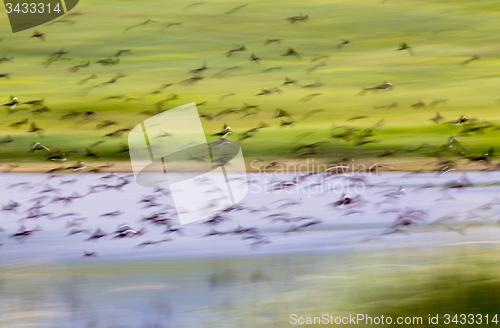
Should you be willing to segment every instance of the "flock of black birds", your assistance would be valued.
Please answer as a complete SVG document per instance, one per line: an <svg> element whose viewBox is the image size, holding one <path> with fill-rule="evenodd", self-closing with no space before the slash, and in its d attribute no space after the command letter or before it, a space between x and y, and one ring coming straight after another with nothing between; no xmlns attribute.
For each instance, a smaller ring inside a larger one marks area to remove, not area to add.
<svg viewBox="0 0 500 328"><path fill-rule="evenodd" d="M438 169L455 167L461 159L484 163L488 168L497 169L491 165L495 155L492 147L482 153L474 154L457 138L499 129L500 126L486 120L480 120L462 115L456 120L447 121L438 111L435 116L428 119L436 124L447 124L451 126L460 126L461 130L441 145L432 145L425 143L415 148L405 147L399 150L385 150L377 156L382 157L394 156L400 153L410 153L419 152L424 156L437 157ZM344 125L336 125L332 127L330 138L309 144L293 144L290 151L297 159L312 156L330 157L329 145L333 146L341 140L345 141L347 145L358 147L383 141L375 138L385 120L381 120L372 127L362 128ZM86 157L98 159L102 156L94 148L107 141L103 138L122 137L125 132L131 131L131 127L124 127L104 134L102 139L87 146L84 153L77 149L62 150L34 141L27 151L34 152L45 152L48 161L66 161L69 155L79 154L78 163ZM21 102L17 97L11 96L10 100L3 105L9 114L24 111L39 115L53 111L42 98ZM208 121L226 119L231 115L239 115L239 119L258 115L260 105L243 103L240 107L224 109L217 113L201 113L200 117ZM69 67L68 71L74 73L90 67L91 63L106 66L118 66L122 57L134 54L132 49L120 49L106 59L87 59L84 63ZM254 96L266 96L284 92L283 88L293 86L304 89L322 89L326 84L318 82L304 84L295 79L284 77L283 85L263 89ZM99 113L95 109L81 112L71 111L61 115L60 120L79 120L73 127L78 128L98 119ZM138 98L124 95L110 95L100 100L142 101L147 96L160 94L176 83L164 83L156 89ZM191 77L178 82L178 85L191 85L207 78L205 74L210 68L205 60L200 67L188 70ZM7 128L18 129L28 124L27 133L35 133L40 137L44 136L45 128L38 125L34 120L26 117L20 121L9 123ZM278 107L271 119L280 119L279 127L293 127L299 122L293 113ZM168 110L171 102L179 98L178 94L173 93L156 103L154 109L141 112L141 114L152 116ZM61 49L47 56L43 63L48 68L53 62L69 60L69 51ZM92 89L105 87L117 83L128 75L117 72L111 79L91 86L85 89L82 95L87 95ZM256 136L261 129L269 127L270 123L262 122L258 126L239 133L239 143ZM363 87L358 95L362 96L368 92L385 92L394 88L393 84L387 81L372 87ZM311 73L323 66L327 66L325 60L330 56L323 54L311 55L311 61L315 65L306 69L306 73ZM410 106L415 109L433 109L448 99L436 99L427 104L421 100ZM245 45L239 44L225 52L226 57L238 56L250 50ZM284 18L291 24L306 24L310 15L300 15ZM281 56L301 59L307 56L288 46ZM148 25L161 25L159 21L149 19L144 22L127 27L123 33ZM76 11L52 23L60 23L75 24L73 18L83 14ZM95 127L97 130L120 124L116 121L107 119L97 123ZM408 51L412 56L416 55L415 49L405 42L401 42L395 51ZM214 77L220 78L243 67L232 66L215 74ZM265 47L281 44L283 40L278 38L269 38L262 43ZM47 35L35 29L31 37L47 43ZM343 39L335 47L338 52L355 41ZM249 56L250 62L260 64L263 59L255 52L251 52ZM315 92L302 97L299 101L306 102L325 93ZM15 142L15 138L8 134L0 140L0 146ZM224 124L223 132L212 135L225 138L234 132L230 129L225 130L228 125ZM302 121L325 110L315 109L300 117ZM230 15L247 7L247 4L234 7L223 14ZM128 149L127 143L121 143L115 155L126 153ZM395 108L400 106L395 102L388 105L374 107L374 110L380 109ZM346 121L351 122L368 118L368 115L356 115ZM161 26L165 29L174 26L182 26L182 22L171 22ZM85 84L96 78L97 74L92 74L78 83ZM481 58L475 54L470 58L460 64L465 65ZM276 66L262 70L267 72L281 69L284 66ZM68 167L58 167L49 172L68 171ZM205 3L194 3L180 10L186 10ZM233 91L218 98L223 100L234 95ZM0 62L10 62L14 57L2 57ZM0 77L10 77L11 73L4 73ZM203 105L207 102L199 102L198 107ZM98 168L90 168L95 172ZM319 145L323 151L319 152ZM447 162L443 167L442 162Z"/></svg>
<svg viewBox="0 0 500 328"><path fill-rule="evenodd" d="M86 241L94 241L105 238L118 239L143 237L146 233L146 226L157 227L168 235L184 236L184 229L176 226L175 207L163 204L162 197L168 197L168 191L158 187L149 195L139 200L144 210L155 209L153 213L138 220L143 227L136 229L129 223L120 224L114 232L107 232L98 228L92 229L84 227L87 218L71 212L59 214L46 212L42 208L55 203L72 204L94 193L110 191L122 191L126 185L130 184L132 175L107 174L99 178L110 182L91 186L85 194L74 192L67 196L60 196L64 189L52 187L49 181L59 181L60 186L72 184L79 180L53 174L59 172L79 172L87 169L83 158L100 159L100 153L94 148L105 142L105 138L121 137L133 127L122 127L103 134L103 138L87 146L84 153L78 149L63 150L46 145L39 141L33 141L26 151L33 153L44 153L49 162L66 162L70 156L79 157L72 166L62 165L49 170L47 180L40 183L22 182L10 185L6 188L25 188L32 191L41 186L40 195L28 201L28 205L11 200L0 211L18 213L22 207L27 207L19 220L23 226L9 237L19 242L25 242L30 236L44 230L38 225L30 229L25 227L24 223L42 218L67 220L68 235L87 235ZM495 151L493 146L481 153L473 154L462 141L462 137L500 129L498 125L486 120L481 120L464 115L448 121L438 112L428 120L434 123L458 127L460 131L449 137L440 146L424 143L417 147L405 147L399 150L384 150L378 157L394 156L400 153L420 153L437 159L436 168L441 176L455 170L461 160L484 163L487 169L499 169L500 165L494 165ZM283 199L258 208L245 205L234 205L201 223L211 228L203 237L222 236L239 236L253 247L271 243L271 239L258 227L238 227L223 231L215 228L218 224L232 219L231 215L243 211L257 215L262 212L269 224L280 222L291 225L281 233L289 234L323 224L326 220L310 216L297 216L289 212L276 212L295 206L299 206L302 202L295 199ZM333 125L328 139L310 143L301 143L302 139L315 133L312 132L297 136L290 150L297 159L321 155L320 151L339 139L355 147L382 141L375 138L384 124L384 119L369 127L362 128L345 125ZM412 227L427 219L428 213L423 210L410 208L382 210L381 214L396 213L397 217L392 226L380 234L368 237L362 241L378 239L393 233L408 233ZM336 174L328 170L324 172L313 172L284 181L274 181L269 188L272 192L292 188L305 181L314 180L309 186L315 186L333 179L341 178L352 184L355 179ZM53 111L43 99L20 101L18 97L12 96L3 106L9 114L27 111L35 116ZM94 121L96 131L120 124L116 121L108 119L97 122L99 114L95 109L81 112L71 111L61 115L60 120L76 120L75 129ZM344 195L328 205L340 211L342 215L364 214L363 209L369 202L360 196L354 197ZM133 49L120 49L107 58L87 60L80 64L69 67L67 71L74 73L88 68L95 64L112 67L118 66L123 58L133 54ZM283 89L293 87L310 90L322 89L326 85L320 82L306 83L283 75L283 83L279 86L263 89L253 96L259 97L282 93ZM199 116L208 121L224 119L231 115L238 115L242 119L256 114L261 105L243 103L240 107L225 109L217 113L203 113ZM252 52L243 44L238 44L223 53L228 59L249 52L248 59L252 65L260 65L265 61L256 50ZM17 129L27 126L26 133L34 133L43 139L45 130L32 119L27 117L21 120L9 123L6 128ZM205 60L200 67L188 70L190 77L174 84L181 85L193 85L207 78L206 73L210 68ZM123 95L110 95L100 100L141 101L144 97L161 94L175 83L166 83L140 97L131 97ZM277 107L270 119L280 119L280 127L293 127L299 121L290 111ZM151 116L167 111L172 101L180 97L172 93L155 104L155 108L140 113ZM406 195L403 188L384 193L378 206L388 203L395 204ZM42 64L49 69L53 63L70 59L68 50L60 49L47 57ZM318 54L310 56L310 66L304 70L309 74L325 66L328 55ZM87 87L81 95L86 95L94 89L109 86L129 76L117 72L113 77L106 81ZM391 82L385 81L381 84L370 87L363 87L358 96L362 96L370 92L387 92L395 88ZM239 143L253 137L262 129L269 127L269 123L261 122L258 126L242 132L238 136ZM435 99L429 102L419 101L410 106L415 109L434 109L448 99ZM307 57L292 47L286 47L285 51L279 51L280 56L301 59ZM175 241L171 236L157 240L147 240L136 245L140 248ZM444 188L467 188L473 184L464 176ZM306 24L310 16L301 14L284 19L290 24ZM223 124L221 131L211 136L223 139L228 138L233 132L229 124ZM485 212L500 204L496 198L469 213ZM394 51L407 51L411 56L416 56L416 50L404 41ZM213 78L221 78L242 68L238 66L233 66L216 73ZM134 29L160 22L149 19L144 22L127 27L123 32L127 33ZM263 48L282 44L283 39L269 38L262 42ZM49 43L49 36L35 29L30 37ZM434 220L435 225L455 220L458 215L450 215ZM91 173L114 167L112 163L87 168ZM119 210L101 214L103 217L120 218L126 215ZM335 47L338 52L356 41L343 39ZM70 19L82 13L72 13L53 23L75 23ZM325 110L315 108L299 118L303 121ZM15 138L8 134L0 140L0 147L15 142ZM324 93L314 92L298 100L306 102ZM400 105L394 102L387 105L374 107L373 110L395 108ZM97 78L95 73L77 83L84 85ZM230 15L249 6L240 5L224 13ZM165 23L161 28L165 29L175 26L182 26L182 22ZM350 122L369 118L365 115L357 115L346 120ZM463 235L466 228L446 227L447 231L455 231ZM466 65L481 58L475 54L460 65ZM336 165L350 162L349 158L342 157L332 164ZM263 69L263 73L279 70L284 66L276 66ZM123 143L117 152L126 153L129 147ZM95 257L98 253L84 251L84 257ZM17 165L8 165L3 172L13 171ZM221 101L235 94L230 92L219 97ZM278 162L270 162L264 166L270 168L278 166ZM0 62L10 62L14 57L2 57ZM1 73L0 78L11 78L12 73ZM169 132L164 132L160 137L169 137ZM190 4L185 10L199 4ZM207 102L199 102L198 107Z"/></svg>
<svg viewBox="0 0 500 328"><path fill-rule="evenodd" d="M277 177L263 183L266 192L279 195L282 191L287 194L284 198L269 201L259 207L253 207L244 203L231 206L220 212L199 222L200 226L205 226L210 229L198 238L235 236L246 242L253 249L269 244L279 235L285 236L291 233L296 233L321 225L327 225L323 230L328 228L328 224L335 224L335 218L340 217L373 215L375 210L380 216L396 215L394 222L375 234L364 238L360 242L379 240L392 234L432 231L454 232L465 235L467 229L494 223L490 219L500 216L500 198L496 197L487 202L462 213L455 211L431 220L433 216L426 208L404 206L404 198L430 188L440 191L441 197L429 200L428 204L458 201L449 191L456 190L464 191L474 186L473 182L464 174L457 179L435 183L428 182L408 192L403 187L379 191L367 197L359 193L354 196L332 192L332 182L339 181L349 187L361 183L369 187L383 187L386 182L372 183L368 176L354 175L337 170L328 170L324 172L314 172L299 174L284 180ZM69 194L68 188L81 180L81 175L77 178L62 174L52 174L38 182L19 182L6 185L6 190L22 190L24 195L28 193L35 196L22 204L13 199L2 205L1 212L17 216L20 226L18 231L11 233L9 239L22 243L35 233L44 233L39 223L43 219L53 221L66 220L67 238L77 235L86 235L82 241L88 242L106 239L110 240L123 239L138 239L137 248L176 241L174 235L183 238L191 226L177 227L176 210L169 198L169 189L157 187L137 201L142 211L153 211L134 222L117 224L116 231L108 232L94 226L105 218L116 220L134 220L124 211L113 209L89 220L86 215L71 211L71 207L90 195L114 191L125 192L125 187L132 182L133 174L123 175L112 173L100 176L84 193L74 191ZM312 215L296 215L294 208L299 208L307 202L299 194L289 195L298 186L304 190L316 190L312 193L316 199L322 199L324 208L330 208L328 217L319 218ZM234 228L221 230L218 226L227 224L249 214L254 218L260 217L260 220L252 220L256 226L244 227L239 224ZM140 238L147 234L149 227L167 236L153 241ZM56 204L61 204L66 208L64 213L48 212L44 208ZM258 176L250 176L247 181L250 185L262 183ZM93 257L98 256L97 252L84 250L83 257ZM286 224L287 228L272 226L277 223ZM198 178L200 183L207 183L203 178ZM133 224L142 226L138 229L134 228ZM28 229L24 224L34 226ZM105 195L112 198L117 195ZM1 227L0 232L7 232ZM326 188L318 192L318 188ZM90 244L85 249L92 248Z"/></svg>

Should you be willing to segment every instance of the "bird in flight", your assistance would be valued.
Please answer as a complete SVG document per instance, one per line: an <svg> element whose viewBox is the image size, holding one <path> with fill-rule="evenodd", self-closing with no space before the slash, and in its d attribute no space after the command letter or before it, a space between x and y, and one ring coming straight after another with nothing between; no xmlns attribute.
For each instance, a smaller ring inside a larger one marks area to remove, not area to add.
<svg viewBox="0 0 500 328"><path fill-rule="evenodd" d="M30 38L38 38L43 41L45 41L45 33L37 32L39 31L35 30L34 31Z"/></svg>
<svg viewBox="0 0 500 328"><path fill-rule="evenodd" d="M82 68L89 67L90 63L90 61L89 61L84 64L76 65L69 68L68 69L69 72L78 72L80 68Z"/></svg>
<svg viewBox="0 0 500 328"><path fill-rule="evenodd" d="M248 6L246 3L245 5L241 5L233 8L229 10L224 14L229 15L239 10Z"/></svg>
<svg viewBox="0 0 500 328"><path fill-rule="evenodd" d="M148 18L145 22L135 25L128 27L124 30L124 33L133 28L135 28L147 25L147 24L158 23L157 21L149 19Z"/></svg>
<svg viewBox="0 0 500 328"><path fill-rule="evenodd" d="M381 84L376 86L367 88L363 88L359 95L363 95L364 94L368 91L386 91L390 90L393 86L392 83L389 82L385 82Z"/></svg>
<svg viewBox="0 0 500 328"><path fill-rule="evenodd" d="M300 14L300 15L289 17L285 19L289 21L289 22L293 24L294 23L308 20L308 15L304 15Z"/></svg>
<svg viewBox="0 0 500 328"><path fill-rule="evenodd" d="M260 63L258 62L262 59L261 58L257 56L253 53L252 53L250 57L250 60L258 64Z"/></svg>
<svg viewBox="0 0 500 328"><path fill-rule="evenodd" d="M410 46L405 42L401 42L396 50L396 51L400 51L407 50L412 56L416 53L414 53L414 48Z"/></svg>
<svg viewBox="0 0 500 328"><path fill-rule="evenodd" d="M352 42L348 41L350 40L342 39L342 41L336 46L337 50L341 50L344 46Z"/></svg>
<svg viewBox="0 0 500 328"><path fill-rule="evenodd" d="M281 43L281 39L267 39L264 44L265 46L273 43Z"/></svg>
<svg viewBox="0 0 500 328"><path fill-rule="evenodd" d="M461 65L465 65L468 64L473 61L478 60L481 58L476 54L475 53L472 57L462 62Z"/></svg>
<svg viewBox="0 0 500 328"><path fill-rule="evenodd" d="M246 47L243 45L236 45L236 48L234 48L226 52L226 55L229 57L235 53L238 52L246 51Z"/></svg>

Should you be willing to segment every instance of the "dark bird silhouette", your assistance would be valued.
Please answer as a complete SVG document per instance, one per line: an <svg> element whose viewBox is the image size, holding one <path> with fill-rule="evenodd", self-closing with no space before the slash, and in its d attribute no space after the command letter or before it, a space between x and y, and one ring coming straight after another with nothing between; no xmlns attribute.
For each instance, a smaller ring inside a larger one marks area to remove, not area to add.
<svg viewBox="0 0 500 328"><path fill-rule="evenodd" d="M78 84L84 84L90 80L95 79L97 78L97 74L93 74L88 77L79 81Z"/></svg>
<svg viewBox="0 0 500 328"><path fill-rule="evenodd" d="M30 38L38 38L43 41L45 41L45 33L37 32L39 31L35 30L34 31Z"/></svg>
<svg viewBox="0 0 500 328"><path fill-rule="evenodd" d="M148 94L148 95L152 95L159 94L166 88L171 86L174 84L169 83L168 84L164 84L162 85L158 88Z"/></svg>
<svg viewBox="0 0 500 328"><path fill-rule="evenodd" d="M257 56L253 53L252 53L250 57L250 61L252 61L258 64L260 63L258 62L262 59L261 58Z"/></svg>
<svg viewBox="0 0 500 328"><path fill-rule="evenodd" d="M187 85L191 85L195 83L200 81L206 77L196 75L192 77L184 80L178 83L180 84Z"/></svg>
<svg viewBox="0 0 500 328"><path fill-rule="evenodd" d="M300 58L302 55L298 52L292 48L289 47L286 52L281 55L282 56L294 56L298 58Z"/></svg>
<svg viewBox="0 0 500 328"><path fill-rule="evenodd" d="M239 10L248 6L246 3L245 5L241 5L233 8L229 10L224 14L228 15L232 14Z"/></svg>
<svg viewBox="0 0 500 328"><path fill-rule="evenodd" d="M236 45L236 48L234 48L226 52L226 55L229 57L235 53L238 52L246 51L246 47L243 45Z"/></svg>
<svg viewBox="0 0 500 328"><path fill-rule="evenodd" d="M447 99L435 99L437 100L433 100L427 107L431 109L438 105L439 104L447 101Z"/></svg>
<svg viewBox="0 0 500 328"><path fill-rule="evenodd" d="M8 127L13 127L17 128L23 125L28 123L28 118L26 118L22 120L8 125Z"/></svg>
<svg viewBox="0 0 500 328"><path fill-rule="evenodd" d="M301 101L305 102L309 101L314 98L318 96L323 95L323 93L312 93L314 94L310 94L305 96L298 100Z"/></svg>
<svg viewBox="0 0 500 328"><path fill-rule="evenodd" d="M444 120L444 117L438 112L435 113L437 114L433 117L428 120L430 120L437 124L442 120Z"/></svg>
<svg viewBox="0 0 500 328"><path fill-rule="evenodd" d="M313 115L321 112L325 112L324 111L323 109L318 109L310 111L309 112L303 115L302 119L305 120L312 116Z"/></svg>
<svg viewBox="0 0 500 328"><path fill-rule="evenodd" d="M294 16L286 18L290 23L302 22L308 20L308 15L303 15L301 14L297 16Z"/></svg>
<svg viewBox="0 0 500 328"><path fill-rule="evenodd" d="M293 119L294 117L292 114L287 111L280 108L277 108L274 114L273 118L282 118L287 117L285 118Z"/></svg>
<svg viewBox="0 0 500 328"><path fill-rule="evenodd" d="M169 238L165 238L160 240L155 241L149 240L151 241L146 241L136 246L137 247L141 248L147 246L160 244L160 243L172 241L173 240Z"/></svg>
<svg viewBox="0 0 500 328"><path fill-rule="evenodd" d="M84 64L76 65L69 68L68 67L68 71L73 72L77 72L82 68L89 67L90 63L90 61L89 61Z"/></svg>
<svg viewBox="0 0 500 328"><path fill-rule="evenodd" d="M368 91L386 91L390 90L393 86L392 83L389 82L385 82L381 84L376 86L367 88L363 88L359 95L363 95L364 94Z"/></svg>
<svg viewBox="0 0 500 328"><path fill-rule="evenodd" d="M14 139L9 135L6 136L6 137L0 140L0 145L10 143L14 141Z"/></svg>
<svg viewBox="0 0 500 328"><path fill-rule="evenodd" d="M106 59L102 59L95 62L98 63L104 66L110 66L118 64L120 62L120 58L108 58Z"/></svg>
<svg viewBox="0 0 500 328"><path fill-rule="evenodd" d="M485 153L478 155L467 155L464 157L470 161L479 161L490 162L492 158L496 156L494 153L494 147L490 147Z"/></svg>
<svg viewBox="0 0 500 328"><path fill-rule="evenodd" d="M272 67L262 70L263 73L265 73L280 69L284 68L282 67L284 66L275 66L273 67Z"/></svg>
<svg viewBox="0 0 500 328"><path fill-rule="evenodd" d="M8 62L12 60L13 60L14 57L4 57L6 56L0 58L0 64L4 62Z"/></svg>
<svg viewBox="0 0 500 328"><path fill-rule="evenodd" d="M96 240L104 237L108 235L109 234L103 231L99 228L97 228L93 234L88 238L87 237L86 241L92 240Z"/></svg>
<svg viewBox="0 0 500 328"><path fill-rule="evenodd" d="M195 75L196 75L200 73L201 73L207 69L209 68L206 66L206 62L204 62L204 63L200 68L194 69L188 72Z"/></svg>
<svg viewBox="0 0 500 328"><path fill-rule="evenodd" d="M34 232L41 231L41 228L38 226L33 229L28 229L23 225L18 231L18 232L10 236L12 237L9 238L15 238L20 241L24 241L27 237L31 236Z"/></svg>
<svg viewBox="0 0 500 328"><path fill-rule="evenodd" d="M162 30L165 30L173 26L180 26L184 23L180 22L170 22L168 23L167 23L162 26Z"/></svg>
<svg viewBox="0 0 500 328"><path fill-rule="evenodd" d="M65 59L69 59L65 57L62 57L70 53L62 48L60 50L55 52L48 57L45 61L44 64L47 69L53 62Z"/></svg>
<svg viewBox="0 0 500 328"><path fill-rule="evenodd" d="M344 46L352 42L348 41L350 40L342 39L342 41L336 46L337 50L341 50Z"/></svg>
<svg viewBox="0 0 500 328"><path fill-rule="evenodd" d="M282 39L267 39L264 44L265 46L273 43L281 43Z"/></svg>
<svg viewBox="0 0 500 328"><path fill-rule="evenodd" d="M281 85L287 85L294 84L298 83L298 80L294 80L287 77L285 77L285 80L283 84Z"/></svg>
<svg viewBox="0 0 500 328"><path fill-rule="evenodd" d="M414 53L414 48L410 46L405 42L401 42L396 50L396 51L400 51L407 50L412 56L416 53Z"/></svg>
<svg viewBox="0 0 500 328"><path fill-rule="evenodd" d="M30 129L26 132L32 133L36 133L40 136L41 136L41 132L45 130L41 128L36 125L36 123L32 122L30 126Z"/></svg>
<svg viewBox="0 0 500 328"><path fill-rule="evenodd" d="M465 65L468 64L473 61L478 60L481 58L476 54L475 53L472 57L462 62L461 65Z"/></svg>
<svg viewBox="0 0 500 328"><path fill-rule="evenodd" d="M307 69L306 68L306 73L309 74L322 67L327 66L327 64L323 61L320 62L312 66Z"/></svg>
<svg viewBox="0 0 500 328"><path fill-rule="evenodd" d="M426 105L423 101L419 99L419 101L418 102L411 105L411 107L418 109L425 107L426 107Z"/></svg>
<svg viewBox="0 0 500 328"><path fill-rule="evenodd" d="M131 29L147 25L147 24L151 24L158 23L157 21L151 19L147 19L145 22L135 25L133 25L129 27L127 27L124 31L124 33L130 30Z"/></svg>
<svg viewBox="0 0 500 328"><path fill-rule="evenodd" d="M105 86L109 84L113 84L117 82L121 79L125 77L127 77L127 75L120 73L119 73L114 76L114 77L107 81L99 84L94 87L100 87Z"/></svg>
<svg viewBox="0 0 500 328"><path fill-rule="evenodd" d="M113 57L119 57L124 54L128 54L131 53L132 50L128 49L121 49L119 50L115 53Z"/></svg>

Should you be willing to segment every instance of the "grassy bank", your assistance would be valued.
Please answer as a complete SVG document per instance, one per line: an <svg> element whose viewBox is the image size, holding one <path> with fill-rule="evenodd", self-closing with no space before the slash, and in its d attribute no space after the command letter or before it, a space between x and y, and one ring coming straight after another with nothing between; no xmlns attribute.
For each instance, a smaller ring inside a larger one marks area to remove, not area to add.
<svg viewBox="0 0 500 328"><path fill-rule="evenodd" d="M494 145L500 134L496 127L499 122L496 66L499 62L497 30L499 5L493 1L419 1L413 0L391 1L289 1L285 4L275 1L256 1L230 14L224 14L238 4L220 0L192 6L182 1L101 1L89 0L80 3L76 10L84 14L70 19L70 23L49 23L36 28L45 34L46 42L31 37L32 30L11 34L6 14L0 18L2 55L14 59L0 64L1 73L11 73L10 79L1 79L0 96L7 103L11 94L23 102L43 98L50 111L36 114L34 106L22 105L1 114L0 139L10 135L14 141L0 145L0 161L4 163L47 162L45 152L28 153L32 142L41 142L51 150L59 149L61 154L77 150L70 160L85 160L86 147L97 153L100 161L128 161L127 133L116 137L103 137L116 129L133 127L152 115L158 106L164 110L191 102L204 103L198 107L200 114L213 114L215 118L201 121L209 139L227 123L233 130L230 140L239 140L244 132L263 123L268 126L241 142L246 159L278 160L312 157L333 160L340 158L375 159L387 150L397 151L389 156L406 159L435 156L437 147L446 143L451 136L458 135L467 155L481 154ZM469 133L460 134L465 126L445 123L455 121L462 115L477 119ZM131 49L130 53L121 54L119 64L103 66L95 62L112 56L120 49ZM193 76L189 71L201 67L205 61L208 67L201 75L205 78L193 84L179 83ZM363 87L372 87L389 80L394 86L391 90L358 94ZM46 67L45 60L62 47L69 53ZM83 114L69 120L60 117L71 112L98 111L86 119ZM31 121L44 129L40 135L26 132ZM284 19L300 14L308 15L309 20L290 23ZM273 118L277 107L286 110L292 117ZM400 42L406 42L414 48L414 56L407 50L397 51ZM71 73L67 68L90 61L90 66ZM118 123L97 131L96 126L107 119ZM246 46L246 51L225 55L237 44ZM258 96L259 91L279 87L282 92ZM430 120L437 111L446 119L437 124ZM302 56L282 56L290 46ZM26 118L28 123L16 129L8 125ZM126 75L115 83L105 83L119 73ZM256 109L241 110L243 103L260 106ZM149 94L164 84L173 84L156 94ZM252 52L261 58L258 64L249 60ZM286 77L297 80L297 84L283 85ZM351 41L339 50L337 46L343 38ZM266 39L282 39L281 43L264 44ZM347 138L331 137L351 130ZM93 74L97 77L83 84L78 83ZM461 65L475 54L481 58ZM234 109L229 115L216 115L227 109ZM318 147L299 147L324 141ZM293 121L292 126L279 126L283 122ZM433 100L447 99L430 107ZM100 139L106 142L89 147ZM366 138L366 129L371 129L372 134ZM426 106L414 106L421 100ZM154 21L141 26L148 18ZM430 146L418 148L423 142ZM396 102L398 107L386 107ZM452 156L445 151L441 156Z"/></svg>

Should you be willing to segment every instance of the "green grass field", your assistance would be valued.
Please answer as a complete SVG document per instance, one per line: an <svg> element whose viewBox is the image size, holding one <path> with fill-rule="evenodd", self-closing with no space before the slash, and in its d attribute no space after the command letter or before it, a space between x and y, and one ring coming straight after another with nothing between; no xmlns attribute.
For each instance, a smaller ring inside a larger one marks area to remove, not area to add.
<svg viewBox="0 0 500 328"><path fill-rule="evenodd" d="M244 103L260 106L258 110L250 110L202 121L208 140L226 124L233 128L232 140L238 140L241 133L262 123L269 125L241 143L247 161L258 158L264 160L293 159L308 151L292 151L293 146L328 141L317 148L313 157L334 160L343 157L360 159L373 158L385 151L417 148L422 142L438 147L463 130L463 125L445 124L463 115L492 123L488 128L458 136L469 154L478 154L496 145L500 132L494 128L500 121L497 84L500 80L496 68L500 61L500 45L497 30L500 5L497 1L402 0L330 1L254 1L230 15L224 13L246 2L211 1L186 8L191 2L177 1L106 1L84 0L74 10L84 14L70 19L73 23L48 23L36 29L45 34L46 42L31 37L32 30L12 34L6 13L0 16L1 56L14 57L12 61L0 63L0 73L11 73L11 78L0 79L0 99L7 103L11 94L22 102L43 98L52 112L35 114L29 105L18 106L13 113L5 106L1 115L0 139L10 134L15 141L0 145L0 162L47 162L47 156L41 152L29 153L30 143L38 140L51 149L58 148L63 152L76 148L81 153L69 155L68 161L82 160L86 148L98 140L107 141L92 149L100 153L100 161L128 161L128 153L118 151L127 141L127 133L115 138L102 136L117 129L135 126L150 116L141 112L155 110L155 104L175 94L178 98L163 103L162 110L193 102L207 102L198 108L199 112L216 114L230 108L240 108ZM342 126L361 129L372 127L383 118L383 124L370 137L350 140L330 137L345 130ZM61 121L61 116L71 111L81 112L98 110L97 118L81 126L82 118ZM29 123L17 129L7 126L25 118L44 129L43 138L28 132ZM205 61L209 68L202 74L205 78L191 85L178 83L191 77L190 70L200 67ZM110 58L120 49L131 49L131 53L121 55L119 64L103 67L95 62L101 59ZM281 118L272 118L277 107L293 114L293 126L279 127ZM48 68L43 65L48 56L62 48L68 51L67 60L54 61ZM394 86L391 90L359 94L363 87L372 87L389 80ZM432 147L420 151L396 153L395 157L406 158L429 157ZM302 86L319 82L325 85L317 88L305 88L294 85L282 86L286 76L297 80ZM118 73L127 75L116 83L94 88L89 87L108 81ZM421 100L427 105L438 99L448 99L432 108L411 106ZM97 131L95 126L105 120L116 120L119 124ZM228 57L224 54L237 45L245 45L247 50ZM308 15L309 20L290 23L285 19L299 14ZM279 87L283 93L256 96L261 90ZM414 47L414 57L407 50L396 51L402 41ZM282 56L289 46L301 53L302 57ZM74 73L66 69L88 61L92 64ZM446 118L439 124L428 121L437 111ZM156 95L146 95L167 82L173 84ZM142 99L127 101L121 99L101 100L112 95ZM263 45L268 38L282 39L281 44ZM352 41L340 50L336 48L343 38ZM259 64L249 61L252 52L262 59ZM93 74L98 76L84 85L77 83ZM475 54L481 58L464 65L460 64ZM235 66L240 67L220 77L217 73ZM304 114L317 109L324 110L306 119ZM398 107L373 109L397 102ZM308 69L319 63L326 64L308 73ZM277 66L283 67L266 73L261 71ZM312 62L316 55L330 56ZM355 116L368 116L362 119L346 121ZM149 18L155 22L138 27ZM303 97L320 93L306 102ZM357 141L376 141L356 146ZM166 23L183 23L166 28ZM241 118L246 113L257 113Z"/></svg>

